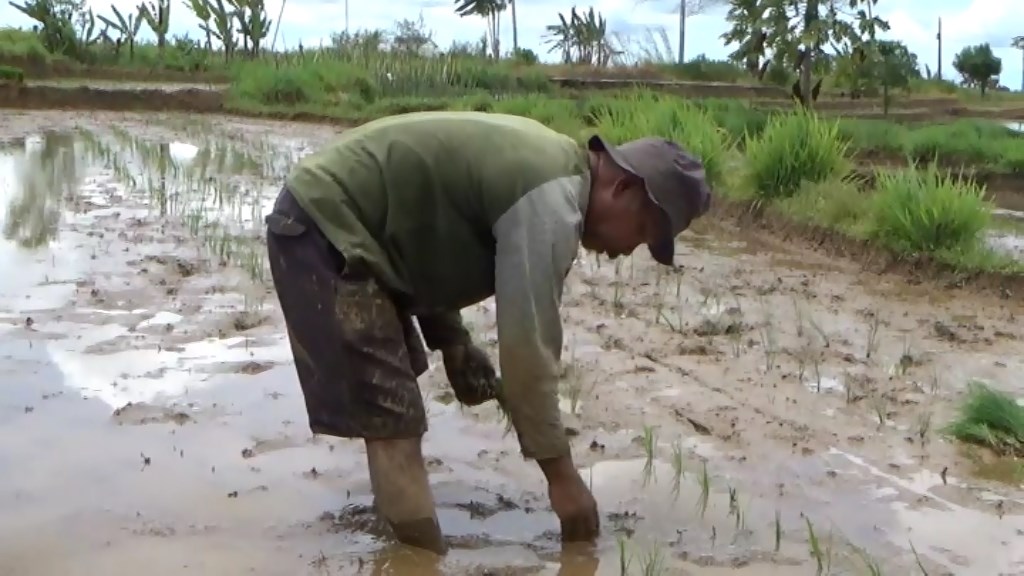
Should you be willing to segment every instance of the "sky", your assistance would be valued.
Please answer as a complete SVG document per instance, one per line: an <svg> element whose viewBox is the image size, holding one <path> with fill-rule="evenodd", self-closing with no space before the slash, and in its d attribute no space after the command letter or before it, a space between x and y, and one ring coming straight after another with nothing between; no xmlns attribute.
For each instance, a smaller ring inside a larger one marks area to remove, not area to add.
<svg viewBox="0 0 1024 576"><path fill-rule="evenodd" d="M874 10L891 24L891 29L884 37L903 41L917 55L921 64L936 69L937 53L936 31L939 17L943 23L943 76L956 78L952 65L953 56L965 46L988 41L1003 64L1001 83L1015 90L1022 88L1022 52L1010 47L1011 38L1024 34L1024 0L880 0ZM367 2L349 0L348 30L392 28L395 21L422 15L427 28L434 32L435 41L443 50L454 41L477 41L485 32L485 22L479 18L460 18L453 12L454 0L390 0ZM301 42L308 46L328 40L331 33L346 29L346 0L266 0L269 14L276 22L282 1L287 2L280 26L278 43L293 46ZM678 0L594 0L592 6L606 18L609 30L638 38L648 29L663 27L673 42L673 54L678 34ZM560 12L567 14L574 4L564 0L518 0L519 43L521 47L531 48L545 60L555 59L544 43L545 26L556 22ZM687 60L702 53L712 59L722 59L732 51L719 38L727 29L723 7L687 19L685 51ZM196 21L181 0L171 0L171 33L199 36ZM3 1L0 6L0 21L6 25L31 26L31 21ZM511 18L507 12L502 22L501 38L503 50L512 46ZM87 0L95 12L110 14L110 1ZM122 11L132 9L137 0L112 0ZM577 9L590 8L586 3L576 3Z"/></svg>

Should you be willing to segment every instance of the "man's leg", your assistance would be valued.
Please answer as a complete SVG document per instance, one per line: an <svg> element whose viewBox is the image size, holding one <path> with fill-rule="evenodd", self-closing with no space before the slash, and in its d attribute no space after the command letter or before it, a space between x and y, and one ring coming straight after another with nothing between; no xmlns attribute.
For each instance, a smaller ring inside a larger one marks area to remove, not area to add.
<svg viewBox="0 0 1024 576"><path fill-rule="evenodd" d="M391 300L369 275L348 269L341 254L336 251L286 190L268 218L267 244L272 276L285 320L312 431L319 434L365 439L371 483L378 511L389 521L399 541L439 553L445 551L420 445L426 426L425 411L406 343L402 319Z"/></svg>

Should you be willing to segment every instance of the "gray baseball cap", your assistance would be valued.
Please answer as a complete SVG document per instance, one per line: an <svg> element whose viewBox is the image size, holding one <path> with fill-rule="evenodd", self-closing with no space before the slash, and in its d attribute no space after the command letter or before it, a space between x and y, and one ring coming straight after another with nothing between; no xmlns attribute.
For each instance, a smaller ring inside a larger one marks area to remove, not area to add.
<svg viewBox="0 0 1024 576"><path fill-rule="evenodd" d="M656 137L649 137L630 141L618 146L609 145L600 136L594 135L588 140L588 149L606 152L618 166L643 180L647 192L652 201L665 213L667 225L664 236L655 243L647 244L651 255L660 264L672 267L674 258L674 240L677 235L688 228L691 222L705 214L710 208L711 192L706 180L705 171L702 161L670 140Z"/></svg>

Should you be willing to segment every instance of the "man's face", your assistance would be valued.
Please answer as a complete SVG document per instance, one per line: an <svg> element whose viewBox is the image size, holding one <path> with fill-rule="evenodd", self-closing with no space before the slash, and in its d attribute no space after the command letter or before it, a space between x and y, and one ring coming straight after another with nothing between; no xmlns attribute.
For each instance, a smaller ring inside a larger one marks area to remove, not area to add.
<svg viewBox="0 0 1024 576"><path fill-rule="evenodd" d="M641 181L632 176L621 175L599 184L592 191L585 222L582 244L587 250L605 254L611 258L631 254L638 246L656 241L665 224L663 212L649 197Z"/></svg>

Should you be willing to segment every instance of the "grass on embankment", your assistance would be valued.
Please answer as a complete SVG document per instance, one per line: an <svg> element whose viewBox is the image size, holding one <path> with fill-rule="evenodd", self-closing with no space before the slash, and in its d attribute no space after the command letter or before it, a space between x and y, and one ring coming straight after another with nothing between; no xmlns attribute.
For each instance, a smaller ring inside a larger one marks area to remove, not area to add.
<svg viewBox="0 0 1024 576"><path fill-rule="evenodd" d="M417 57L383 56L372 52L343 59L311 61L302 58L275 68L262 62L240 63L235 69L227 103L232 109L248 112L301 113L357 122L389 114L423 110L462 109L506 111L510 102L526 95L544 94L573 110L560 123L578 123L581 129L593 125L592 109L605 101L617 98L624 93L605 91L568 95L556 90L539 67L494 65L467 58L446 58L427 60ZM937 162L944 166L969 166L988 170L1024 173L1024 137L995 121L961 119L948 124L912 126L883 121L846 118L838 120L837 136L849 143L849 154L856 159L882 156L897 162ZM716 124L743 148L747 135L758 136L775 116L786 116L790 112L758 110L742 101L727 99L691 100L712 117Z"/></svg>
<svg viewBox="0 0 1024 576"><path fill-rule="evenodd" d="M958 417L946 427L945 432L960 441L986 447L1000 455L1017 457L1024 456L1024 408L1010 395L994 390L979 382L972 382L969 386L967 396L960 408Z"/></svg>

